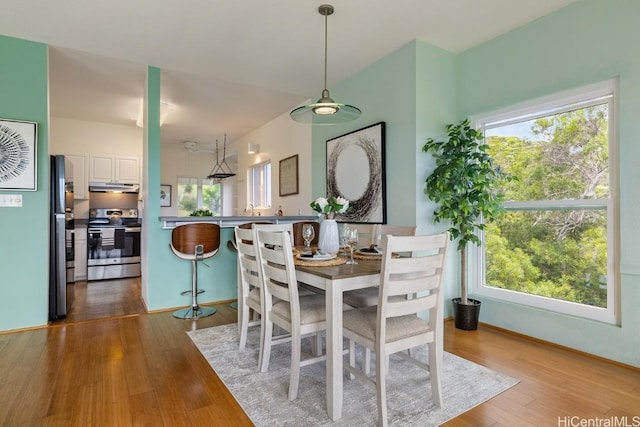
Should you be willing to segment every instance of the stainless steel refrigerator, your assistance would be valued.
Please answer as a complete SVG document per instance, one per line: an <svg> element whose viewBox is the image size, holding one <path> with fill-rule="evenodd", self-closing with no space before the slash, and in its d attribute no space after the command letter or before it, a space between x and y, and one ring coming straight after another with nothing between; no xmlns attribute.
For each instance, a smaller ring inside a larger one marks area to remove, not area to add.
<svg viewBox="0 0 640 427"><path fill-rule="evenodd" d="M64 318L67 313L67 283L75 282L74 251L73 180L73 166L70 160L61 155L50 156L50 240L49 289L49 320Z"/></svg>

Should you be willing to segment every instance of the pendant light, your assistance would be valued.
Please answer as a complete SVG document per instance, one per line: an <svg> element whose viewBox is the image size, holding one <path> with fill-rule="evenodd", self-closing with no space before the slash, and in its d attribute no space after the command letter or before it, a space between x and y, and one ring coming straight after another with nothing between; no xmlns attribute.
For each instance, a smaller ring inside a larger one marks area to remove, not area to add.
<svg viewBox="0 0 640 427"><path fill-rule="evenodd" d="M296 108L290 112L291 118L297 122L324 125L340 123L346 122L357 119L361 113L360 109L354 106L335 102L330 96L327 87L327 26L328 16L334 13L334 6L325 4L318 7L319 13L325 17L325 34L324 81L324 88L322 92L322 97L314 103Z"/></svg>

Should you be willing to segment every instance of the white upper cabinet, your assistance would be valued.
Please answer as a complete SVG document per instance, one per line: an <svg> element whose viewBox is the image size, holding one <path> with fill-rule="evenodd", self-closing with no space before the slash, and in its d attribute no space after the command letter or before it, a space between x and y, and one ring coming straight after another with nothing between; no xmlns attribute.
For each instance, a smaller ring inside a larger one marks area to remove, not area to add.
<svg viewBox="0 0 640 427"><path fill-rule="evenodd" d="M72 161L73 167L74 199L88 199L88 178L89 156L85 154L65 154L65 157Z"/></svg>
<svg viewBox="0 0 640 427"><path fill-rule="evenodd" d="M90 177L89 181L96 182L110 182L138 184L140 181L140 161L138 157L122 156L98 155L91 155Z"/></svg>

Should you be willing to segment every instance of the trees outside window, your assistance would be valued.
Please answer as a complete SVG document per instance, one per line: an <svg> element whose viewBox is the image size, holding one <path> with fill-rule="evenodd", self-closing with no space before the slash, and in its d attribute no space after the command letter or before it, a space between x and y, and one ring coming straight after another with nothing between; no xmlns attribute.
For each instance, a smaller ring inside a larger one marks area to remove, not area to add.
<svg viewBox="0 0 640 427"><path fill-rule="evenodd" d="M213 216L221 216L222 211L221 198L221 184L211 179L191 177L179 177L177 189L178 207L178 216L189 216L189 214L197 209L208 209L213 212Z"/></svg>
<svg viewBox="0 0 640 427"><path fill-rule="evenodd" d="M606 83L530 104L526 108L514 109L511 115L504 113L481 120L489 150L496 163L517 179L504 183L506 215L485 227L483 245L479 253L478 293L517 302L615 323L616 276L614 266L617 237L616 232L615 188L612 178L616 169L613 125L615 81Z"/></svg>

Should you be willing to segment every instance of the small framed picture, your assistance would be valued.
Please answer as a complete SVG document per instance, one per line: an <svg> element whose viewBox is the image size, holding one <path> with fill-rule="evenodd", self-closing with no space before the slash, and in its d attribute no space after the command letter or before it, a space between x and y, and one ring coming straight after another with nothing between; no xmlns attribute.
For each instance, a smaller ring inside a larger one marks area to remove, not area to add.
<svg viewBox="0 0 640 427"><path fill-rule="evenodd" d="M37 123L22 121L4 119L0 119L0 190L29 190L33 191L37 190L37 166L36 162L37 132Z"/></svg>
<svg viewBox="0 0 640 427"><path fill-rule="evenodd" d="M166 185L162 184L160 187L160 206L163 207L170 207L171 205L171 185Z"/></svg>
<svg viewBox="0 0 640 427"><path fill-rule="evenodd" d="M285 196L297 194L299 193L298 185L298 156L297 154L279 161L279 196Z"/></svg>

